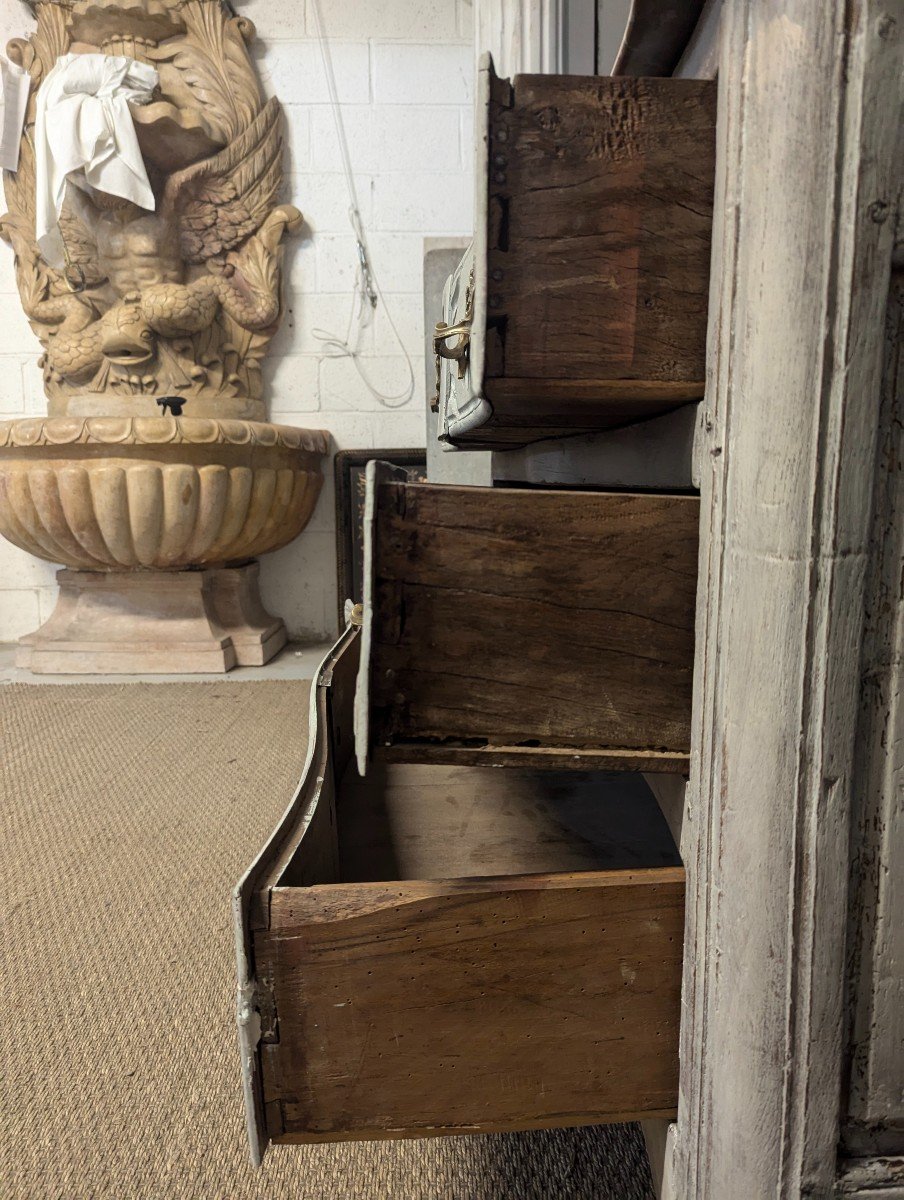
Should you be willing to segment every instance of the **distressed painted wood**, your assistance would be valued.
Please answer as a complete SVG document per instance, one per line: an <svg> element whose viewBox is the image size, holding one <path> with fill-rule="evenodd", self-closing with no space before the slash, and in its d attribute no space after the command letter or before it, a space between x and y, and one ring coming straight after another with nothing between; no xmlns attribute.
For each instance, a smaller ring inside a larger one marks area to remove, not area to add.
<svg viewBox="0 0 904 1200"><path fill-rule="evenodd" d="M703 445L701 570L691 779L682 835L690 889L685 957L681 1097L674 1159L667 1166L666 1193L674 1197L828 1197L835 1194L843 1087L845 938L861 648L879 417L882 333L901 183L901 38L904 16L900 2L842 5L736 0L724 9L707 411Z"/></svg>
<svg viewBox="0 0 904 1200"><path fill-rule="evenodd" d="M365 618L370 657L359 686L369 685L371 747L390 748L394 757L446 761L472 761L475 748L499 759L505 746L520 760L534 749L555 755L552 765L599 766L601 750L613 768L685 771L689 731L699 507L696 497L440 487L374 479L372 540L372 605Z"/></svg>
<svg viewBox="0 0 904 1200"><path fill-rule="evenodd" d="M561 0L474 0L473 7L474 12L476 63L489 51L502 74L509 76L525 72L555 72L561 70L562 46Z"/></svg>
<svg viewBox="0 0 904 1200"><path fill-rule="evenodd" d="M232 910L237 962L237 998L236 1011L247 1135L252 1163L259 1166L269 1141L267 1107L263 1089L261 1045L274 1037L275 1019L270 995L259 983L254 944L256 932L267 928L269 921L269 890L283 875L297 883L309 884L335 878L339 866L335 816L336 775L341 777L353 749L351 706L359 655L359 633L350 628L343 633L318 670L310 695L307 754L298 787L277 827L233 891ZM306 854L294 873L290 873L297 847L306 838Z"/></svg>
<svg viewBox="0 0 904 1200"><path fill-rule="evenodd" d="M904 1148L904 873L904 698L901 679L904 662L904 595L900 584L904 553L904 364L902 360L902 312L904 308L904 272L898 270L893 279L886 327L887 343L871 539L855 782L849 976L852 990L851 1071L845 1123L845 1145L853 1155Z"/></svg>

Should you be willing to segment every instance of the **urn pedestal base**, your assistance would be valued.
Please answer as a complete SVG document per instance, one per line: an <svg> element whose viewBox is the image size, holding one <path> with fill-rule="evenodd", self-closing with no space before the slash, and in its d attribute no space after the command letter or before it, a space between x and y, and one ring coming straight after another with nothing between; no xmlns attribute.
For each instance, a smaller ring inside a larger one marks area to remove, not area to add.
<svg viewBox="0 0 904 1200"><path fill-rule="evenodd" d="M284 621L267 614L259 595L259 564L253 561L245 566L191 571L92 572L63 569L56 574L61 592L53 614L40 629L20 640L16 664L36 674L117 674L224 673L236 666L265 664L287 643Z"/></svg>

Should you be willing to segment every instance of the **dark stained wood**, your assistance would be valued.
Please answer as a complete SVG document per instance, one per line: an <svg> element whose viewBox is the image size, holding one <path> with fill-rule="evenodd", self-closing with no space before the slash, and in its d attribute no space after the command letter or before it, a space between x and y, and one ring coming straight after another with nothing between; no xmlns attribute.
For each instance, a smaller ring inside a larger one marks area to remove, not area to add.
<svg viewBox="0 0 904 1200"><path fill-rule="evenodd" d="M641 412L645 417L651 415L655 405L662 404L671 407L699 398L698 383L682 381L632 381L628 398L625 385L618 380L572 379L567 381L567 400L562 399L563 382L557 379L536 379L505 377L494 381L494 403L502 416L513 425L529 420L532 414L521 411L518 404L528 390L531 394L531 406L537 417L550 422L558 417L574 419L576 412L585 411L581 419L607 421L611 418L622 421L633 412ZM596 411L599 399L607 401L605 410ZM646 414L640 405L650 405L650 412ZM622 410L617 406L621 403L625 404Z"/></svg>
<svg viewBox="0 0 904 1200"><path fill-rule="evenodd" d="M487 223L487 353L484 392L494 411L486 424L455 438L463 443L520 444L566 432L601 430L648 419L703 396L715 158L716 84L711 80L521 75L509 89L492 88L488 114L489 164L488 212L476 218Z"/></svg>
<svg viewBox="0 0 904 1200"><path fill-rule="evenodd" d="M275 1140L317 1141L340 1137L393 1137L445 1132L528 1128L674 1115L677 1092L677 1041L685 874L679 867L637 872L601 872L274 890L271 902L272 930L258 939L258 960L272 981L281 1037L264 1061L266 1096L281 1101Z"/></svg>
<svg viewBox="0 0 904 1200"><path fill-rule="evenodd" d="M489 317L504 317L505 375L568 381L573 378L649 382L703 381L714 173L714 84L710 81L614 79L574 80L540 74L515 79L513 108L497 110L490 134L507 133L505 147L491 157L491 193L507 211L497 244L489 252ZM495 170L492 164L504 156L506 165Z"/></svg>
<svg viewBox="0 0 904 1200"><path fill-rule="evenodd" d="M497 106L491 116L490 193L505 213L496 245L489 250L488 315L504 317L505 376L556 380L566 391L571 380L639 381L647 394L653 381L694 383L703 392L715 145L715 84L711 81L581 78L531 74L515 78L513 107Z"/></svg>
<svg viewBox="0 0 904 1200"><path fill-rule="evenodd" d="M514 448L553 437L606 431L653 419L700 397L699 383L631 381L630 389L618 381L570 379L564 389L561 380L546 380L500 377L492 381L493 418L474 433L473 441L495 449Z"/></svg>
<svg viewBox="0 0 904 1200"><path fill-rule="evenodd" d="M695 497L453 487L384 482L376 486L370 706L371 747L390 748L395 758L420 756L416 743L439 747L444 760L474 761L473 750L548 750L558 755L550 765L581 765L575 756L588 749L587 767L599 766L598 752L610 752L619 766L650 770L650 756L661 756L658 770L685 770L689 744L699 506Z"/></svg>
<svg viewBox="0 0 904 1200"><path fill-rule="evenodd" d="M485 745L471 746L399 741L393 745L379 748L376 755L381 761L446 765L494 766L543 770L591 770L685 774L689 771L689 753L581 748L576 750L536 746Z"/></svg>

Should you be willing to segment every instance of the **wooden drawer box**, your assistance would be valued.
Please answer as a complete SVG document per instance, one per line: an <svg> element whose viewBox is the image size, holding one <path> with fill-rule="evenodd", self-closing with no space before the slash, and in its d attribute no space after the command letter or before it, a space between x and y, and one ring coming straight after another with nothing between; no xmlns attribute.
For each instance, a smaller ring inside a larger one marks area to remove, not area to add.
<svg viewBox="0 0 904 1200"><path fill-rule="evenodd" d="M371 463L368 470L365 534L364 652L358 689L359 768L363 771L368 752L399 761L519 765L684 773L688 769L698 545L699 500L692 496L461 487L411 484L386 464Z"/></svg>
<svg viewBox="0 0 904 1200"><path fill-rule="evenodd" d="M292 808L235 895L239 951L239 1015L250 1134L257 1158L268 1141L305 1142L531 1128L673 1115L676 1107L684 876L661 816L640 778L586 774L395 764L374 767L363 781L349 762L351 704L359 634L348 632L324 665L314 692L309 761Z"/></svg>
<svg viewBox="0 0 904 1200"><path fill-rule="evenodd" d="M714 81L525 75L509 83L496 77L488 57L479 75L475 242L464 264L447 288L442 319L450 334L438 328L440 435L457 445L519 445L555 435L612 428L655 416L703 395L715 157L716 85Z"/></svg>

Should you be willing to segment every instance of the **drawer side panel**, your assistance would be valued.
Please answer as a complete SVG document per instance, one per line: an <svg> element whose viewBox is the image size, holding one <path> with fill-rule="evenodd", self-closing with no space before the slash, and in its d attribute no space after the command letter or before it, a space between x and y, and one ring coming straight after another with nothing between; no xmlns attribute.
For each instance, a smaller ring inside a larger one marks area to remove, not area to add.
<svg viewBox="0 0 904 1200"><path fill-rule="evenodd" d="M376 487L373 607L369 612L371 743L375 748L419 744L606 750L632 752L686 755L689 747L698 538L699 501L693 497L440 487L386 483Z"/></svg>
<svg viewBox="0 0 904 1200"><path fill-rule="evenodd" d="M259 961L266 961L279 1017L280 1043L268 1048L266 1096L280 1105L279 1139L316 1141L347 1137L406 1136L456 1130L518 1129L673 1114L677 1096L677 1055L684 900L684 871L669 868L645 871L274 890L270 933L260 938Z"/></svg>
<svg viewBox="0 0 904 1200"><path fill-rule="evenodd" d="M697 397L703 394L715 160L716 85L710 80L580 78L530 74L515 79L513 106L490 106L491 140L490 202L504 210L503 236L490 237L488 321L503 324L504 355L491 375L553 381L562 389L572 380L628 380L694 383Z"/></svg>

